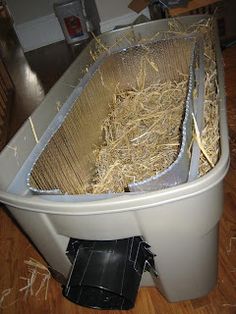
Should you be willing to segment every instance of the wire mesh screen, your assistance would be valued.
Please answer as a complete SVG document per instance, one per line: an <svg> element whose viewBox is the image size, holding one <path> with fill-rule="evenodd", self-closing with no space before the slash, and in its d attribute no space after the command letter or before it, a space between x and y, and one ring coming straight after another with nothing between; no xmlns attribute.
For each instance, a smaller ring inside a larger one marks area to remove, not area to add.
<svg viewBox="0 0 236 314"><path fill-rule="evenodd" d="M131 184L145 179L165 169L153 169L149 171L143 171L141 176L135 176L136 167L140 162L140 158L148 165L153 157L151 153L149 155L150 145L138 150L146 151L145 156L140 154L138 161L129 170L130 174L133 170L134 175L128 175L128 181L118 178L121 183L121 187L112 189L108 179L108 189L93 189L97 184L95 178L98 173L96 166L97 153L99 147L106 146L104 142L108 136L103 127L104 121L109 115L112 124L112 117L111 113L114 108L114 101L123 93L129 94L135 92L139 94L146 89L151 89L155 86L163 86L163 95L172 90L170 101L173 107L169 111L170 115L179 101L181 104L181 112L166 125L167 139L175 130L178 143L176 153L171 162L176 159L181 149L181 142L183 138L181 131L181 126L186 115L186 102L192 91L192 87L190 77L196 40L191 37L177 37L170 39L166 39L125 48L120 51L110 51L95 62L86 75L84 80L79 85L79 95L72 107L63 117L60 127L51 133L51 138L35 162L28 178L28 185L33 192L45 193L56 190L63 194L82 194L91 193L122 192ZM131 150L129 154L137 154L132 149L133 139L138 137L151 128L148 123L141 121L137 128L129 131L129 135L125 141L130 141L129 146ZM135 109L128 104L125 111L130 113L129 120L125 119L125 125L121 126L121 130L130 123L135 115ZM159 137L157 133L153 135L155 155L159 155L155 143ZM114 166L114 160L108 166L108 173ZM182 84L181 91L175 86L178 82ZM117 181L117 175L111 173L111 178ZM105 174L105 178L100 179L105 182L109 174ZM165 116L169 115L167 103ZM158 105L151 100L151 106ZM142 100L136 102L142 106ZM143 113L149 104L145 104ZM115 149L112 154L116 155ZM138 143L134 143L136 148ZM164 168L169 168L169 164ZM153 92L155 96L155 87Z"/></svg>

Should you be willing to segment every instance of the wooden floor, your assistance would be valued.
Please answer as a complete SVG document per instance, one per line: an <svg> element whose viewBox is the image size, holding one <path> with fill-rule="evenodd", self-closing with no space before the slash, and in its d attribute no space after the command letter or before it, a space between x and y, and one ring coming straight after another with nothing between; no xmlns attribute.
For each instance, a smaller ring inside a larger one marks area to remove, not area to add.
<svg viewBox="0 0 236 314"><path fill-rule="evenodd" d="M226 79L227 101L230 134L231 152L231 164L229 172L225 180L225 201L224 214L221 221L220 232L219 271L218 283L214 290L207 296L200 299L172 304L168 303L155 288L141 288L138 295L135 308L129 311L102 311L83 308L71 303L62 297L60 285L53 279L50 280L47 301L43 290L37 296L31 295L24 299L24 291L19 290L27 283L20 277L25 277L29 275L24 261L32 257L43 263L44 261L24 234L16 225L6 212L3 205L0 206L0 314L7 314L77 314L81 313L86 314L97 314L101 313L106 314L126 313L133 314L152 314L156 313L165 314L171 313L176 314L184 313L189 314L194 313L198 314L215 313L236 313L236 195L236 88L235 84L236 80L236 47L225 49L224 54ZM47 89L44 85L50 85L53 81L50 76L56 79L58 75L52 74L50 64L43 69L44 73L39 74L44 65L42 60L41 66L35 67L32 71L33 64L38 62L37 51L35 59L33 54L27 55L32 67L29 66L21 52L19 52L20 62L27 63L27 70L23 76L24 81L28 88L32 88L31 93L25 95L21 94L21 105L18 101L17 115L12 118L12 134L37 104ZM24 110L24 101L29 102L31 98L32 105ZM24 112L24 116L17 116L21 107ZM45 76L45 80L39 78L40 75ZM16 63L16 55L12 60ZM27 77L27 73L33 73L32 75ZM15 125L14 121L19 121ZM36 282L35 290L38 283Z"/></svg>

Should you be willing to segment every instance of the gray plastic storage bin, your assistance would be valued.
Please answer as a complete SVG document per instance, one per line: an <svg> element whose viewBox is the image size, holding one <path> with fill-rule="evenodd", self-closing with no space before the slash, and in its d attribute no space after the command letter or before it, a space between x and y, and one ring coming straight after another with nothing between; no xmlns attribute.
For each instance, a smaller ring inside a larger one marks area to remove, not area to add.
<svg viewBox="0 0 236 314"><path fill-rule="evenodd" d="M218 40L216 37L216 46L220 96L220 140L221 156L215 167L205 175L193 181L158 191L134 193L129 193L106 199L92 199L74 196L34 195L27 187L25 177L28 169L24 169L36 144L34 130L40 139L57 113L60 105L64 103L83 76L84 65L91 63L91 57L89 52L95 45L93 40L50 91L41 104L31 117L34 127L33 131L29 119L22 127L0 155L0 200L4 203L23 229L27 233L48 263L64 284L69 275L69 282L73 281L71 269L73 261L69 248L74 239L97 241L106 241L138 237L140 243L146 243L150 246L151 258L144 254L146 268L151 268L152 275L145 273L142 280L142 285L155 285L170 302L201 297L209 292L216 284L217 276L218 230L219 221L223 210L223 180L229 165L229 152L224 89L223 66ZM138 37L153 36L157 31L168 30L168 20L162 20L134 26L132 30L134 35ZM131 28L125 28L100 35L102 41L111 45L119 37ZM182 24L190 25L200 20L204 16L181 17ZM88 246L83 247L87 253Z"/></svg>

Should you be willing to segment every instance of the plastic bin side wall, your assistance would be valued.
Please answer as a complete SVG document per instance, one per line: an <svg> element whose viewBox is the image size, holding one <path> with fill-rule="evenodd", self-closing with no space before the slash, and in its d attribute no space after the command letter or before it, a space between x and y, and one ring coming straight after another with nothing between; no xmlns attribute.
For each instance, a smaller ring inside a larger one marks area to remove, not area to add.
<svg viewBox="0 0 236 314"><path fill-rule="evenodd" d="M216 283L217 279L218 251L218 226L223 207L223 192L222 194L223 183L221 182L211 190L198 197L192 198L183 202L176 202L176 206L171 209L166 205L162 206L156 217L154 211L149 210L136 212L143 224L149 227L143 229L143 234L146 240L151 246L153 252L157 254L155 261L163 288L163 293L169 301L173 302L201 297L209 293Z"/></svg>
<svg viewBox="0 0 236 314"><path fill-rule="evenodd" d="M14 217L24 231L29 237L40 252L47 262L49 266L61 274L66 278L68 276L71 266L71 264L65 253L69 240L67 237L57 234L53 226L48 218L47 214L36 213L25 210L20 210L19 208L15 208L11 206L7 206L8 209Z"/></svg>
<svg viewBox="0 0 236 314"><path fill-rule="evenodd" d="M175 237L173 236L168 237L163 234L160 240L163 244L158 246L158 252L155 261L158 268L160 280L163 286L162 292L169 302L174 302L198 298L208 294L216 284L217 280L217 268L218 246L218 224L206 235L195 237L187 234Z"/></svg>
<svg viewBox="0 0 236 314"><path fill-rule="evenodd" d="M168 300L172 302L200 297L208 293L216 283L217 275L218 229L218 223L222 213L223 204L222 181L210 190L189 198L170 203L160 205L156 204L152 207L141 210L95 215L79 216L55 215L36 213L9 207L11 212L40 251L46 258L50 266L66 277L70 269L70 263L65 254L67 244L70 237L98 240L124 238L131 235L143 235L145 239L151 246L151 250L157 255L155 259L156 265L159 275L155 282L156 286L161 290ZM145 284L154 285L151 278L146 277Z"/></svg>
<svg viewBox="0 0 236 314"><path fill-rule="evenodd" d="M105 204L103 213L96 214L70 215L66 215L66 208L62 215L54 215L48 214L50 220L57 233L65 236L88 240L88 239L97 240L113 240L138 235L143 235L152 245L152 239L154 239L162 234L171 234L175 235L182 234L191 234L197 237L207 233L219 222L222 213L223 205L222 181L217 184L217 185L206 191L198 194L194 196L190 196L183 199L178 199L162 204L154 201L147 207L143 200L136 201L132 206L137 207L133 210L121 210L117 212L109 211ZM149 233L151 234L150 238L146 235Z"/></svg>

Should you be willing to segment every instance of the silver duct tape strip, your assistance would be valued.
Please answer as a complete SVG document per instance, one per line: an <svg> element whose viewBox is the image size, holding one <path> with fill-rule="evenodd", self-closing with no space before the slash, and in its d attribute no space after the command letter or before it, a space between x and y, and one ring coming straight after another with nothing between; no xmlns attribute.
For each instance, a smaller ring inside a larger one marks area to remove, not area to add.
<svg viewBox="0 0 236 314"><path fill-rule="evenodd" d="M199 38L199 42L198 47L199 51L198 56L198 62L199 66L195 71L195 79L197 83L197 87L196 85L197 90L196 97L195 96L193 100L194 106L194 111L193 113L197 123L200 134L200 136L204 127L204 98L205 86L204 63L204 51L203 42L202 38ZM199 169L200 156L201 152L200 148L196 140L195 139L193 144L192 151L192 156L190 165L188 181L190 182L194 180L198 177Z"/></svg>

